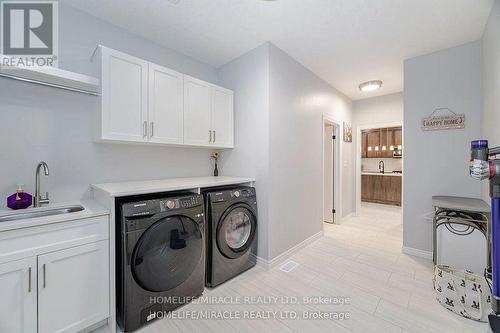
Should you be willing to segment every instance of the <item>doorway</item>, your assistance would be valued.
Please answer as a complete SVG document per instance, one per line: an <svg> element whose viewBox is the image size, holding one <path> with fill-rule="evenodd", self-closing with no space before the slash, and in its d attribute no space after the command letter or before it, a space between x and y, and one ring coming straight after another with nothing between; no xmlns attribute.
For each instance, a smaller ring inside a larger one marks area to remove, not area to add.
<svg viewBox="0 0 500 333"><path fill-rule="evenodd" d="M340 131L340 127L339 123L324 116L323 127L323 222L331 224L338 223L341 216L341 207L340 178L341 169L340 166L340 148L341 148L339 136Z"/></svg>
<svg viewBox="0 0 500 333"><path fill-rule="evenodd" d="M356 213L360 214L362 203L371 203L402 207L403 199L403 159L404 143L403 126L402 122L389 122L387 123L378 123L370 125L362 125L358 126L356 133Z"/></svg>

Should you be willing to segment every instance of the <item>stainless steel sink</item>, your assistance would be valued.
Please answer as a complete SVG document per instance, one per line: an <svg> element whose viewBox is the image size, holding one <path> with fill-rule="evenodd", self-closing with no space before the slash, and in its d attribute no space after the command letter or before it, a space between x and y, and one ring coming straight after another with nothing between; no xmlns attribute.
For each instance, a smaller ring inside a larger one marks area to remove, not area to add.
<svg viewBox="0 0 500 333"><path fill-rule="evenodd" d="M3 222L43 217L73 213L82 211L86 208L80 205L74 205L72 206L53 207L43 208L35 208L28 211L18 212L6 214L0 214L0 223Z"/></svg>

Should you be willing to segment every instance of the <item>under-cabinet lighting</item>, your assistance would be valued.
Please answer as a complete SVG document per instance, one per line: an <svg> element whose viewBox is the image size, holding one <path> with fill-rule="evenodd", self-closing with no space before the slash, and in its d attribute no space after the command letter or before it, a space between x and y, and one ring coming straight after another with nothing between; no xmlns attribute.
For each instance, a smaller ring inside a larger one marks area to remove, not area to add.
<svg viewBox="0 0 500 333"><path fill-rule="evenodd" d="M395 148L394 145L391 145L390 148L391 151L394 151Z"/></svg>
<svg viewBox="0 0 500 333"><path fill-rule="evenodd" d="M377 146L375 146L375 151L379 151L379 147Z"/></svg>

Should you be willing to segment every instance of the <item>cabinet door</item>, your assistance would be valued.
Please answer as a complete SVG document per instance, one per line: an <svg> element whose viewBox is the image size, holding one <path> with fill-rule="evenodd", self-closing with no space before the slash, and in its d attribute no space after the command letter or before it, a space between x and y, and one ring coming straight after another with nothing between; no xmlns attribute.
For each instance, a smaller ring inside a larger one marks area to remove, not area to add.
<svg viewBox="0 0 500 333"><path fill-rule="evenodd" d="M361 156L362 158L366 158L367 156L367 132L363 131L361 135L361 141L362 139L361 146Z"/></svg>
<svg viewBox="0 0 500 333"><path fill-rule="evenodd" d="M398 145L402 145L402 130L401 128L397 128L395 129L394 130L394 140L396 148L397 148Z"/></svg>
<svg viewBox="0 0 500 333"><path fill-rule="evenodd" d="M370 176L368 175L362 175L362 193L361 197L362 201L367 201L371 199L372 191L370 179Z"/></svg>
<svg viewBox="0 0 500 333"><path fill-rule="evenodd" d="M147 141L147 130L148 66L146 61L131 56L108 48L102 47L101 90L101 124L102 128L101 139L110 140L129 141L142 142Z"/></svg>
<svg viewBox="0 0 500 333"><path fill-rule="evenodd" d="M0 265L0 332L19 333L30 333L37 332L37 305L36 282L36 258L33 257L25 259L11 262Z"/></svg>
<svg viewBox="0 0 500 333"><path fill-rule="evenodd" d="M212 95L212 86L208 83L191 77L185 76L184 83L184 143L187 144L202 146L207 146L211 145L212 138L211 121Z"/></svg>
<svg viewBox="0 0 500 333"><path fill-rule="evenodd" d="M108 242L103 241L45 254L38 257L38 333L59 333L78 332L107 318L109 314L109 275Z"/></svg>
<svg viewBox="0 0 500 333"><path fill-rule="evenodd" d="M149 142L161 143L182 144L184 139L183 138L183 74L174 71L154 64L149 64Z"/></svg>
<svg viewBox="0 0 500 333"><path fill-rule="evenodd" d="M212 121L213 138L212 142L214 146L225 148L234 148L234 139L233 96L233 92L229 90L218 87L213 87L213 94Z"/></svg>
<svg viewBox="0 0 500 333"><path fill-rule="evenodd" d="M374 131L369 131L367 135L367 143L368 147L371 147L371 151L367 149L367 157L370 158L374 158L379 157L379 153L381 148L380 145L380 132L377 130L372 130ZM379 151L375 151L375 147L379 146Z"/></svg>

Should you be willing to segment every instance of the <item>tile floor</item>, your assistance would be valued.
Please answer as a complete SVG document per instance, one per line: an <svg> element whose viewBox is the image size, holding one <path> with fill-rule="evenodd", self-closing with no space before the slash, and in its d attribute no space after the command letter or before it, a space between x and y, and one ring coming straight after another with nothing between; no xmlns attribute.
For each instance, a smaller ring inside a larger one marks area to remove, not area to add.
<svg viewBox="0 0 500 333"><path fill-rule="evenodd" d="M143 333L180 332L391 332L488 332L488 325L462 318L444 309L434 300L432 286L432 265L430 261L402 254L402 220L400 208L377 205L363 205L361 216L352 218L340 225L325 225L325 235L290 258L300 265L288 273L282 271L279 267L269 271L255 268L215 289L206 291L204 295L213 300L236 300L249 296L291 296L286 302L263 302L226 305L214 304L190 304L175 312L181 314L191 311L213 311L217 313L263 316L276 314L279 319L167 319L158 321L138 332ZM332 304L328 305L304 304L295 300L303 300L305 296L314 296L317 301L321 296L350 298L350 304ZM302 314L329 313L349 313L350 319L323 319L313 320L301 318ZM286 318L296 314L298 319ZM267 301L255 298L251 301Z"/></svg>

